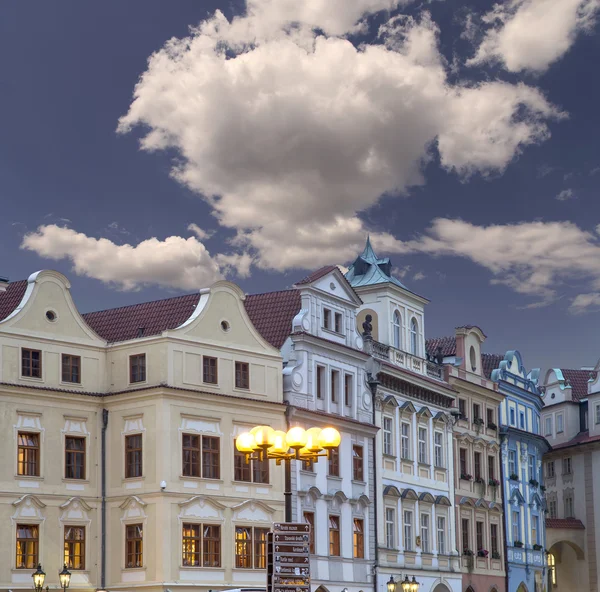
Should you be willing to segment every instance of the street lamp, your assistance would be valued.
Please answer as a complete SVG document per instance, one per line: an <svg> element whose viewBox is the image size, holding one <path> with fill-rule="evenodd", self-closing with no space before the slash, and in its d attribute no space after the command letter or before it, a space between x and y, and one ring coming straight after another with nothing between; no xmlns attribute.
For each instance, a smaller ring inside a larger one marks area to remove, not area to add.
<svg viewBox="0 0 600 592"><path fill-rule="evenodd" d="M38 564L37 569L32 575L36 592L42 592L46 573L42 569L41 564Z"/></svg>
<svg viewBox="0 0 600 592"><path fill-rule="evenodd" d="M68 570L66 565L65 563L63 569L59 574L59 578L61 586L65 592L66 592L66 590L69 586L71 577L71 573Z"/></svg>
<svg viewBox="0 0 600 592"><path fill-rule="evenodd" d="M403 592L418 592L420 584L416 580L414 575L410 581L408 575L405 575L405 579L398 583L400 583ZM393 576L390 576L390 579L387 583L387 592L396 592L397 582L394 581Z"/></svg>
<svg viewBox="0 0 600 592"><path fill-rule="evenodd" d="M292 522L291 460L309 461L318 462L319 457L330 457L331 451L339 447L341 440L341 436L335 428L327 427L323 429L316 427L306 430L299 426L290 428L287 433L279 430L275 430L269 426L257 426L239 435L236 440L236 449L245 455L245 462L249 464L250 460L261 461L265 459L275 459L278 466L284 461L285 471L285 486L284 490L285 502L285 522Z"/></svg>

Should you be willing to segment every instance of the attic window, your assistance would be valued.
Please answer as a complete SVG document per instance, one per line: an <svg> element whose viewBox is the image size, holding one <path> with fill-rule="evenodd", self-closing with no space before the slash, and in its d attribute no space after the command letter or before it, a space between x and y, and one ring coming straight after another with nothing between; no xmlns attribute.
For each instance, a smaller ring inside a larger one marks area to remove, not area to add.
<svg viewBox="0 0 600 592"><path fill-rule="evenodd" d="M52 310L48 310L45 314L46 318L49 322L55 322L57 318L57 314Z"/></svg>
<svg viewBox="0 0 600 592"><path fill-rule="evenodd" d="M469 354L470 360L471 370L475 373L477 369L476 358L476 354L474 346L472 346L471 345Z"/></svg>

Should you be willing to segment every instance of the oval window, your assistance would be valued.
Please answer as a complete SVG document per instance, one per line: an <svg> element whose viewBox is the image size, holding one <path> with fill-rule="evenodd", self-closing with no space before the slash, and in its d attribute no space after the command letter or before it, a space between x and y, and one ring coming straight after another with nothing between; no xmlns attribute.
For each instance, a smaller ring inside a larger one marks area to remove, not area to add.
<svg viewBox="0 0 600 592"><path fill-rule="evenodd" d="M475 372L477 368L476 357L476 352L474 346L470 346L470 352L469 357L470 355L470 361L471 369L474 373Z"/></svg>

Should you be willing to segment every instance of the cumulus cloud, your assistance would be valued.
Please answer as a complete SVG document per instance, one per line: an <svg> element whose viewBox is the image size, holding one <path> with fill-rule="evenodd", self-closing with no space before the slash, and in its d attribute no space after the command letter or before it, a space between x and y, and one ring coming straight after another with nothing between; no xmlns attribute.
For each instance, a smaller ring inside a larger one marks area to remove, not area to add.
<svg viewBox="0 0 600 592"><path fill-rule="evenodd" d="M492 61L498 61L510 72L528 71L542 72L566 53L573 44L579 34L590 31L594 27L600 4L600 0L509 0L502 4L496 4L492 10L484 16L483 20L489 27L475 55L467 64L478 65Z"/></svg>
<svg viewBox="0 0 600 592"><path fill-rule="evenodd" d="M448 79L446 66L438 48L438 29L426 13L419 21L406 17L393 17L380 29L380 44L356 46L342 34L352 31L363 14L393 8L399 3L391 0L251 0L246 15L229 21L218 11L182 39L173 39L149 58L148 68L137 84L129 110L119 121L118 132L126 133L139 126L143 151L175 149L178 153L171 175L205 199L221 225L236 232L235 244L261 268L279 270L348 261L364 243L365 228L359 216L384 194L408 192L409 188L423 183L422 168L437 149L442 166L463 176L501 172L526 147L548 138L547 121L563 116L537 89L521 84L487 81L471 85L451 84ZM393 251L397 241L388 234L379 236Z"/></svg>
<svg viewBox="0 0 600 592"><path fill-rule="evenodd" d="M36 231L25 235L21 247L35 252L42 257L56 260L69 259L73 265L73 270L76 274L93 278L115 285L124 290L134 290L147 285L153 285L192 290L208 286L223 276L219 263L213 258L203 244L193 237L187 239L177 236L168 237L162 241L155 238L145 240L136 245L118 245L106 238L97 239L71 229L54 225L42 225Z"/></svg>
<svg viewBox="0 0 600 592"><path fill-rule="evenodd" d="M593 292L595 293L580 294L575 297L571 302L569 309L573 314L580 314L594 310L600 310L600 292Z"/></svg>
<svg viewBox="0 0 600 592"><path fill-rule="evenodd" d="M422 273L424 272L419 271L412 277L413 281L418 281L422 280L426 278L426 274Z"/></svg>
<svg viewBox="0 0 600 592"><path fill-rule="evenodd" d="M576 199L576 196L572 188L568 188L561 191L557 194L555 199L559 201L565 201L569 200Z"/></svg>

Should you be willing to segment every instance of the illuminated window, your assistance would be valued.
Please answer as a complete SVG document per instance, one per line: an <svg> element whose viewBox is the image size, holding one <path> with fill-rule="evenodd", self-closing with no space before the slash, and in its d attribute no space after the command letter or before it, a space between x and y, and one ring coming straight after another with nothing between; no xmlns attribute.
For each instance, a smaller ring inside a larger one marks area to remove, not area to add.
<svg viewBox="0 0 600 592"><path fill-rule="evenodd" d="M18 475L29 476L40 476L40 455L39 434L26 432L18 432L18 462L17 471Z"/></svg>
<svg viewBox="0 0 600 592"><path fill-rule="evenodd" d="M355 518L353 521L353 556L356 558L364 558L364 523L362 519Z"/></svg>
<svg viewBox="0 0 600 592"><path fill-rule="evenodd" d="M125 568L135 568L143 566L143 524L126 525L126 553Z"/></svg>
<svg viewBox="0 0 600 592"><path fill-rule="evenodd" d="M221 545L220 526L214 525L207 525L184 523L182 526L182 565L192 567L220 567L221 563Z"/></svg>
<svg viewBox="0 0 600 592"><path fill-rule="evenodd" d="M329 556L340 556L340 516L329 516Z"/></svg>
<svg viewBox="0 0 600 592"><path fill-rule="evenodd" d="M85 527L81 526L64 526L64 562L70 570L85 570Z"/></svg>
<svg viewBox="0 0 600 592"><path fill-rule="evenodd" d="M266 569L266 564L267 550L266 546L268 529L247 527L236 527L235 532L235 552L236 554L235 567L245 569Z"/></svg>
<svg viewBox="0 0 600 592"><path fill-rule="evenodd" d="M39 527L36 525L18 525L16 527L16 569L35 569L38 563L39 549Z"/></svg>
<svg viewBox="0 0 600 592"><path fill-rule="evenodd" d="M310 525L309 544L309 552L314 555L315 552L315 539L314 516L314 512L304 512L303 514L304 522Z"/></svg>
<svg viewBox="0 0 600 592"><path fill-rule="evenodd" d="M553 554L549 553L547 557L549 574L550 574L550 579L553 586L556 586L557 582L556 573L556 565L555 558Z"/></svg>

